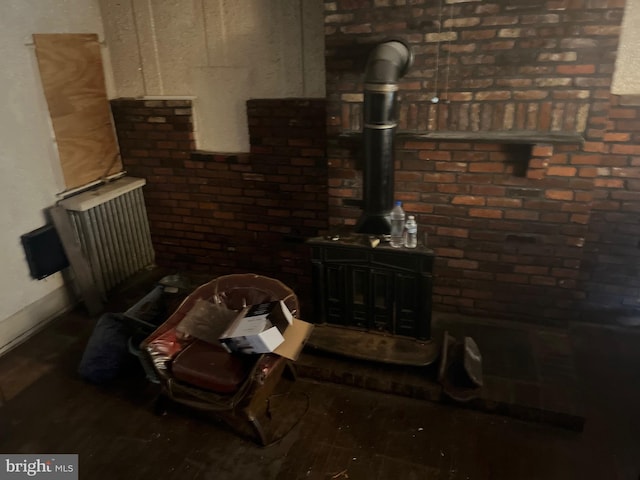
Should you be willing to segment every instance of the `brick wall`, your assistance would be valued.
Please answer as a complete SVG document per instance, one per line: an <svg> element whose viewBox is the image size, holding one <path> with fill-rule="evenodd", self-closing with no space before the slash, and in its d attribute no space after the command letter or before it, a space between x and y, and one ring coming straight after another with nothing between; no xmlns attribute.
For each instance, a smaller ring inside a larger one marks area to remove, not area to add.
<svg viewBox="0 0 640 480"><path fill-rule="evenodd" d="M322 100L256 100L248 103L251 152L236 154L194 152L189 101L116 100L112 103L125 165L131 174L148 178L146 194L159 263L180 269L208 271L215 274L249 270L281 277L305 296L309 288L308 253L300 241L327 230L351 229L360 213L362 161L359 141L339 134L361 129L362 75L368 51L381 39L396 35L410 42L416 56L415 65L401 82L399 98L400 131L414 132L414 136L398 136L396 152L396 195L418 219L420 229L437 253L434 309L539 322L562 323L578 317L610 322L618 313L636 314L640 296L639 272L640 152L640 107L609 93L624 1L620 0L528 0L464 1L345 0L326 1L327 83L326 119ZM494 142L478 141L478 131L580 133L584 144ZM473 140L448 141L419 138L417 132L468 132Z"/></svg>
<svg viewBox="0 0 640 480"><path fill-rule="evenodd" d="M447 0L441 2L384 0L325 0L330 224L335 229L352 227L359 215L358 200L362 197L359 144L340 137L340 133L361 130L362 75L369 50L381 39L399 36L412 45L416 63L399 84L399 130L416 133L443 132L470 132L472 140L452 142L402 136L396 145L396 197L405 202L406 210L417 215L419 227L437 254L434 308L523 320L563 323L588 310L607 308L628 310L638 306L638 183L637 108L619 106L609 92L624 4L623 0L498 0L490 2ZM477 141L477 131L578 133L584 137L584 145L532 142L528 147L507 141L491 143Z"/></svg>
<svg viewBox="0 0 640 480"><path fill-rule="evenodd" d="M186 100L146 100L118 99L111 103L125 169L130 175L146 178L145 196L153 241L158 264L182 271L208 272L214 275L238 272L252 272L273 276L285 282L305 297L310 287L310 265L304 240L327 229L327 175L325 159L325 109L323 100L252 100L248 102L248 116L251 144L250 153L222 154L194 151L191 102Z"/></svg>
<svg viewBox="0 0 640 480"><path fill-rule="evenodd" d="M582 282L586 297L583 305L588 314L588 319L605 322L612 322L616 315L636 315L640 306L640 101L611 96L611 108L603 129L601 141L594 143L592 147L602 153L595 180L595 189L581 274ZM607 318L597 314L604 309L613 310Z"/></svg>

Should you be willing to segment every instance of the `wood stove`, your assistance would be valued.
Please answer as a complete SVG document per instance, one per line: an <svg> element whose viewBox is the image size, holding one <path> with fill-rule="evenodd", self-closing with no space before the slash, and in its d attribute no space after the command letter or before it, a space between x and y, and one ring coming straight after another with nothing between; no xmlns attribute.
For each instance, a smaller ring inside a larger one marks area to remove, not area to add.
<svg viewBox="0 0 640 480"><path fill-rule="evenodd" d="M398 88L397 82L408 70L414 61L410 45L402 40L391 39L377 44L369 54L364 76L363 127L362 141L364 153L362 215L355 227L356 232L345 237L326 237L311 239L312 253L315 319L317 326L309 342L313 346L336 353L372 360L414 365L428 365L436 359L439 352L431 338L431 304L433 252L423 247L412 249L391 247L385 242L380 242L391 231L390 214L394 199L393 142L397 122L396 95Z"/></svg>
<svg viewBox="0 0 640 480"><path fill-rule="evenodd" d="M386 242L374 247L368 235L351 234L345 237L323 237L311 239L314 300L314 321L318 325L310 343L318 348L361 358L403 364L428 365L437 358L438 350L431 340L431 312L433 251L421 246L415 249L392 248Z"/></svg>

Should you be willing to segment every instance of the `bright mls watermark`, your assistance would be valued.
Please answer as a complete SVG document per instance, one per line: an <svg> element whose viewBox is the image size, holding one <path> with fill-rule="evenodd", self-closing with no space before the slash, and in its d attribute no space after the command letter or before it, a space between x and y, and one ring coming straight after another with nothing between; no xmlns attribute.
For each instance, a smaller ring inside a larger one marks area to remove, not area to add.
<svg viewBox="0 0 640 480"><path fill-rule="evenodd" d="M42 479L57 480L78 480L78 454L39 454L35 455L3 454L0 457L0 480Z"/></svg>

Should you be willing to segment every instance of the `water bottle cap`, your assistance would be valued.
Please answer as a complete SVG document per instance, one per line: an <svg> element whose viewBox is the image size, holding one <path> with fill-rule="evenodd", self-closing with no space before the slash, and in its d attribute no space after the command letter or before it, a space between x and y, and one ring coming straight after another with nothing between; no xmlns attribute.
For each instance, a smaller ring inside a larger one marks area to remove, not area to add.
<svg viewBox="0 0 640 480"><path fill-rule="evenodd" d="M402 202L400 201L396 201L395 204L397 206L401 206L402 204Z"/></svg>
<svg viewBox="0 0 640 480"><path fill-rule="evenodd" d="M410 220L415 220L415 216L411 215L409 215L408 218Z"/></svg>

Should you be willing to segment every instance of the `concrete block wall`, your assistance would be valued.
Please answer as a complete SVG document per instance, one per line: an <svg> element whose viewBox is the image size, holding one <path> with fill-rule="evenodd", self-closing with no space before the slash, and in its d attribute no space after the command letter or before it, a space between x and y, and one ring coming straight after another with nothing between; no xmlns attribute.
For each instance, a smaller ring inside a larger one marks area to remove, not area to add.
<svg viewBox="0 0 640 480"><path fill-rule="evenodd" d="M192 95L197 126L196 137L198 148L209 151L246 152L249 148L249 133L247 129L245 103L250 98L312 97L324 95L323 34L323 0L280 0L276 3L259 0L176 0L166 1L144 0L99 0L105 27L106 40L112 53L112 66L117 97L130 97Z"/></svg>

